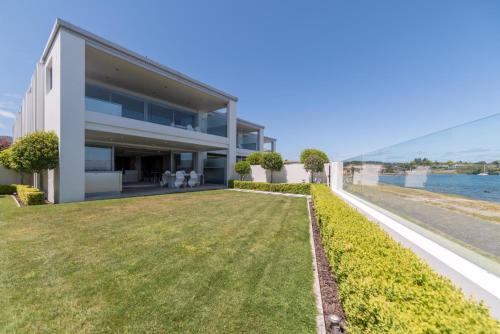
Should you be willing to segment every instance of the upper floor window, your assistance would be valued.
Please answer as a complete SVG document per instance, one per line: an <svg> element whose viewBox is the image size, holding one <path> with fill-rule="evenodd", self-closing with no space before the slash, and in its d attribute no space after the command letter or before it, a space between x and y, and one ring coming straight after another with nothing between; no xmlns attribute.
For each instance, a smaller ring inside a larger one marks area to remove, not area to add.
<svg viewBox="0 0 500 334"><path fill-rule="evenodd" d="M53 84L53 72L52 59L51 59L46 66L46 93L48 93L52 90Z"/></svg>

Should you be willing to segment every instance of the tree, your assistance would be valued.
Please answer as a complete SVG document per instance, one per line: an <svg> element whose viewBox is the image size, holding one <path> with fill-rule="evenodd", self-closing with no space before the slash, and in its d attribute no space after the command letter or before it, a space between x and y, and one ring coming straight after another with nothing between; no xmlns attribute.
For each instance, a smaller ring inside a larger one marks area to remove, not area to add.
<svg viewBox="0 0 500 334"><path fill-rule="evenodd" d="M318 149L311 148L307 149L304 149L301 153L300 157L300 161L303 165L309 156L314 155L318 156L323 159L324 163L328 163L329 161L329 159L326 153Z"/></svg>
<svg viewBox="0 0 500 334"><path fill-rule="evenodd" d="M251 165L246 161L239 161L235 164L234 168L237 174L238 173L240 176L240 180L243 180L244 176L250 174L251 172Z"/></svg>
<svg viewBox="0 0 500 334"><path fill-rule="evenodd" d="M260 165L262 160L262 157L263 153L261 152L254 152L250 154L245 160L246 161L251 165Z"/></svg>
<svg viewBox="0 0 500 334"><path fill-rule="evenodd" d="M275 152L267 152L263 154L262 153L262 157L261 166L262 168L271 172L271 183L273 183L273 171L280 171L282 168L284 163L282 157L279 153Z"/></svg>
<svg viewBox="0 0 500 334"><path fill-rule="evenodd" d="M321 157L317 155L311 155L309 156L308 156L304 163L304 169L309 172L311 173L311 182L314 182L314 173L318 173L323 171L324 169L324 159Z"/></svg>
<svg viewBox="0 0 500 334"><path fill-rule="evenodd" d="M13 170L19 173L21 177L21 185L24 181L24 173L29 171L22 166L18 156L14 155L13 146L8 147L10 148L5 149L2 151L0 151L0 165L1 165L8 169Z"/></svg>
<svg viewBox="0 0 500 334"><path fill-rule="evenodd" d="M52 131L48 132L42 131L38 131L25 136L20 139L13 144L12 151L13 160L16 165L20 166L22 170L32 173L42 173L44 170L53 169L57 167L59 159L58 135Z"/></svg>

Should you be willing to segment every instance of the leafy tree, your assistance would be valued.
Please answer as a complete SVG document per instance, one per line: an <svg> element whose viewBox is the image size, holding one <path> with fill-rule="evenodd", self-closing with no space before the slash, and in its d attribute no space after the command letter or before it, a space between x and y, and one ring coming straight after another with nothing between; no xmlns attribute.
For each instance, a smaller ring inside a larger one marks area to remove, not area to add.
<svg viewBox="0 0 500 334"><path fill-rule="evenodd" d="M247 161L237 161L234 167L237 174L238 173L240 176L240 180L243 180L244 176L250 174L251 170L251 166L250 165Z"/></svg>
<svg viewBox="0 0 500 334"><path fill-rule="evenodd" d="M324 165L325 163L323 158L317 155L312 154L308 156L304 163L304 169L309 172L311 173L311 182L314 182L314 173L318 173L324 170Z"/></svg>
<svg viewBox="0 0 500 334"><path fill-rule="evenodd" d="M275 152L267 152L263 154L262 153L262 157L261 166L262 168L271 172L271 183L273 183L273 171L280 171L282 168L284 163L282 157L279 153Z"/></svg>
<svg viewBox="0 0 500 334"><path fill-rule="evenodd" d="M58 135L52 131L48 132L42 131L38 131L27 135L15 142L12 148L13 161L24 170L31 173L42 173L44 170L53 169L57 167L59 159Z"/></svg>
<svg viewBox="0 0 500 334"><path fill-rule="evenodd" d="M254 152L250 154L245 160L246 161L251 165L260 165L262 160L262 157L263 153L261 152Z"/></svg>
<svg viewBox="0 0 500 334"><path fill-rule="evenodd" d="M13 170L19 173L20 173L21 179L21 183L25 182L24 181L24 173L28 172L29 171L25 168L24 168L20 161L18 156L14 155L13 145L8 148L1 151L0 152L0 165L1 165L8 169Z"/></svg>
<svg viewBox="0 0 500 334"><path fill-rule="evenodd" d="M309 156L314 155L318 156L323 159L324 163L328 163L329 161L329 159L326 153L318 149L311 148L307 149L304 149L301 153L300 157L300 161L303 165Z"/></svg>

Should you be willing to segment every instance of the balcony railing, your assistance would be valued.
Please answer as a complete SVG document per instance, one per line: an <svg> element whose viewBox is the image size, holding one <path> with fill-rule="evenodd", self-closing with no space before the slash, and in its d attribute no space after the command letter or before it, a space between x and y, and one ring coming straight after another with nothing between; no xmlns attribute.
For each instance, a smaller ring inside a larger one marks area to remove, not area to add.
<svg viewBox="0 0 500 334"><path fill-rule="evenodd" d="M251 150L255 150L255 151L259 150L259 145L258 134L256 133L238 133L237 136L237 148Z"/></svg>
<svg viewBox="0 0 500 334"><path fill-rule="evenodd" d="M226 113L216 111L210 112L195 112L187 110L183 110L166 104L147 100L119 92L114 91L100 86L86 84L86 91L85 104L86 110L110 115L120 117L128 118L192 131L227 137L227 117Z"/></svg>

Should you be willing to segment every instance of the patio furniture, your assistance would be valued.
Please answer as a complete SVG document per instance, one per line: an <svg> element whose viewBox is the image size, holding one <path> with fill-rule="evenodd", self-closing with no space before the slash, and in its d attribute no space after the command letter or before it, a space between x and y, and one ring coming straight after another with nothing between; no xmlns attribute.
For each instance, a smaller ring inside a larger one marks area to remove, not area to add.
<svg viewBox="0 0 500 334"><path fill-rule="evenodd" d="M185 172L183 171L177 171L175 175L175 179L174 184L175 188L180 188L180 187L185 185Z"/></svg>
<svg viewBox="0 0 500 334"><path fill-rule="evenodd" d="M193 187L197 186L199 184L199 180L198 175L195 171L191 171L189 175L188 185L192 188Z"/></svg>
<svg viewBox="0 0 500 334"><path fill-rule="evenodd" d="M160 182L160 186L163 187L168 186L170 181L171 172L169 171L165 171L162 175Z"/></svg>

